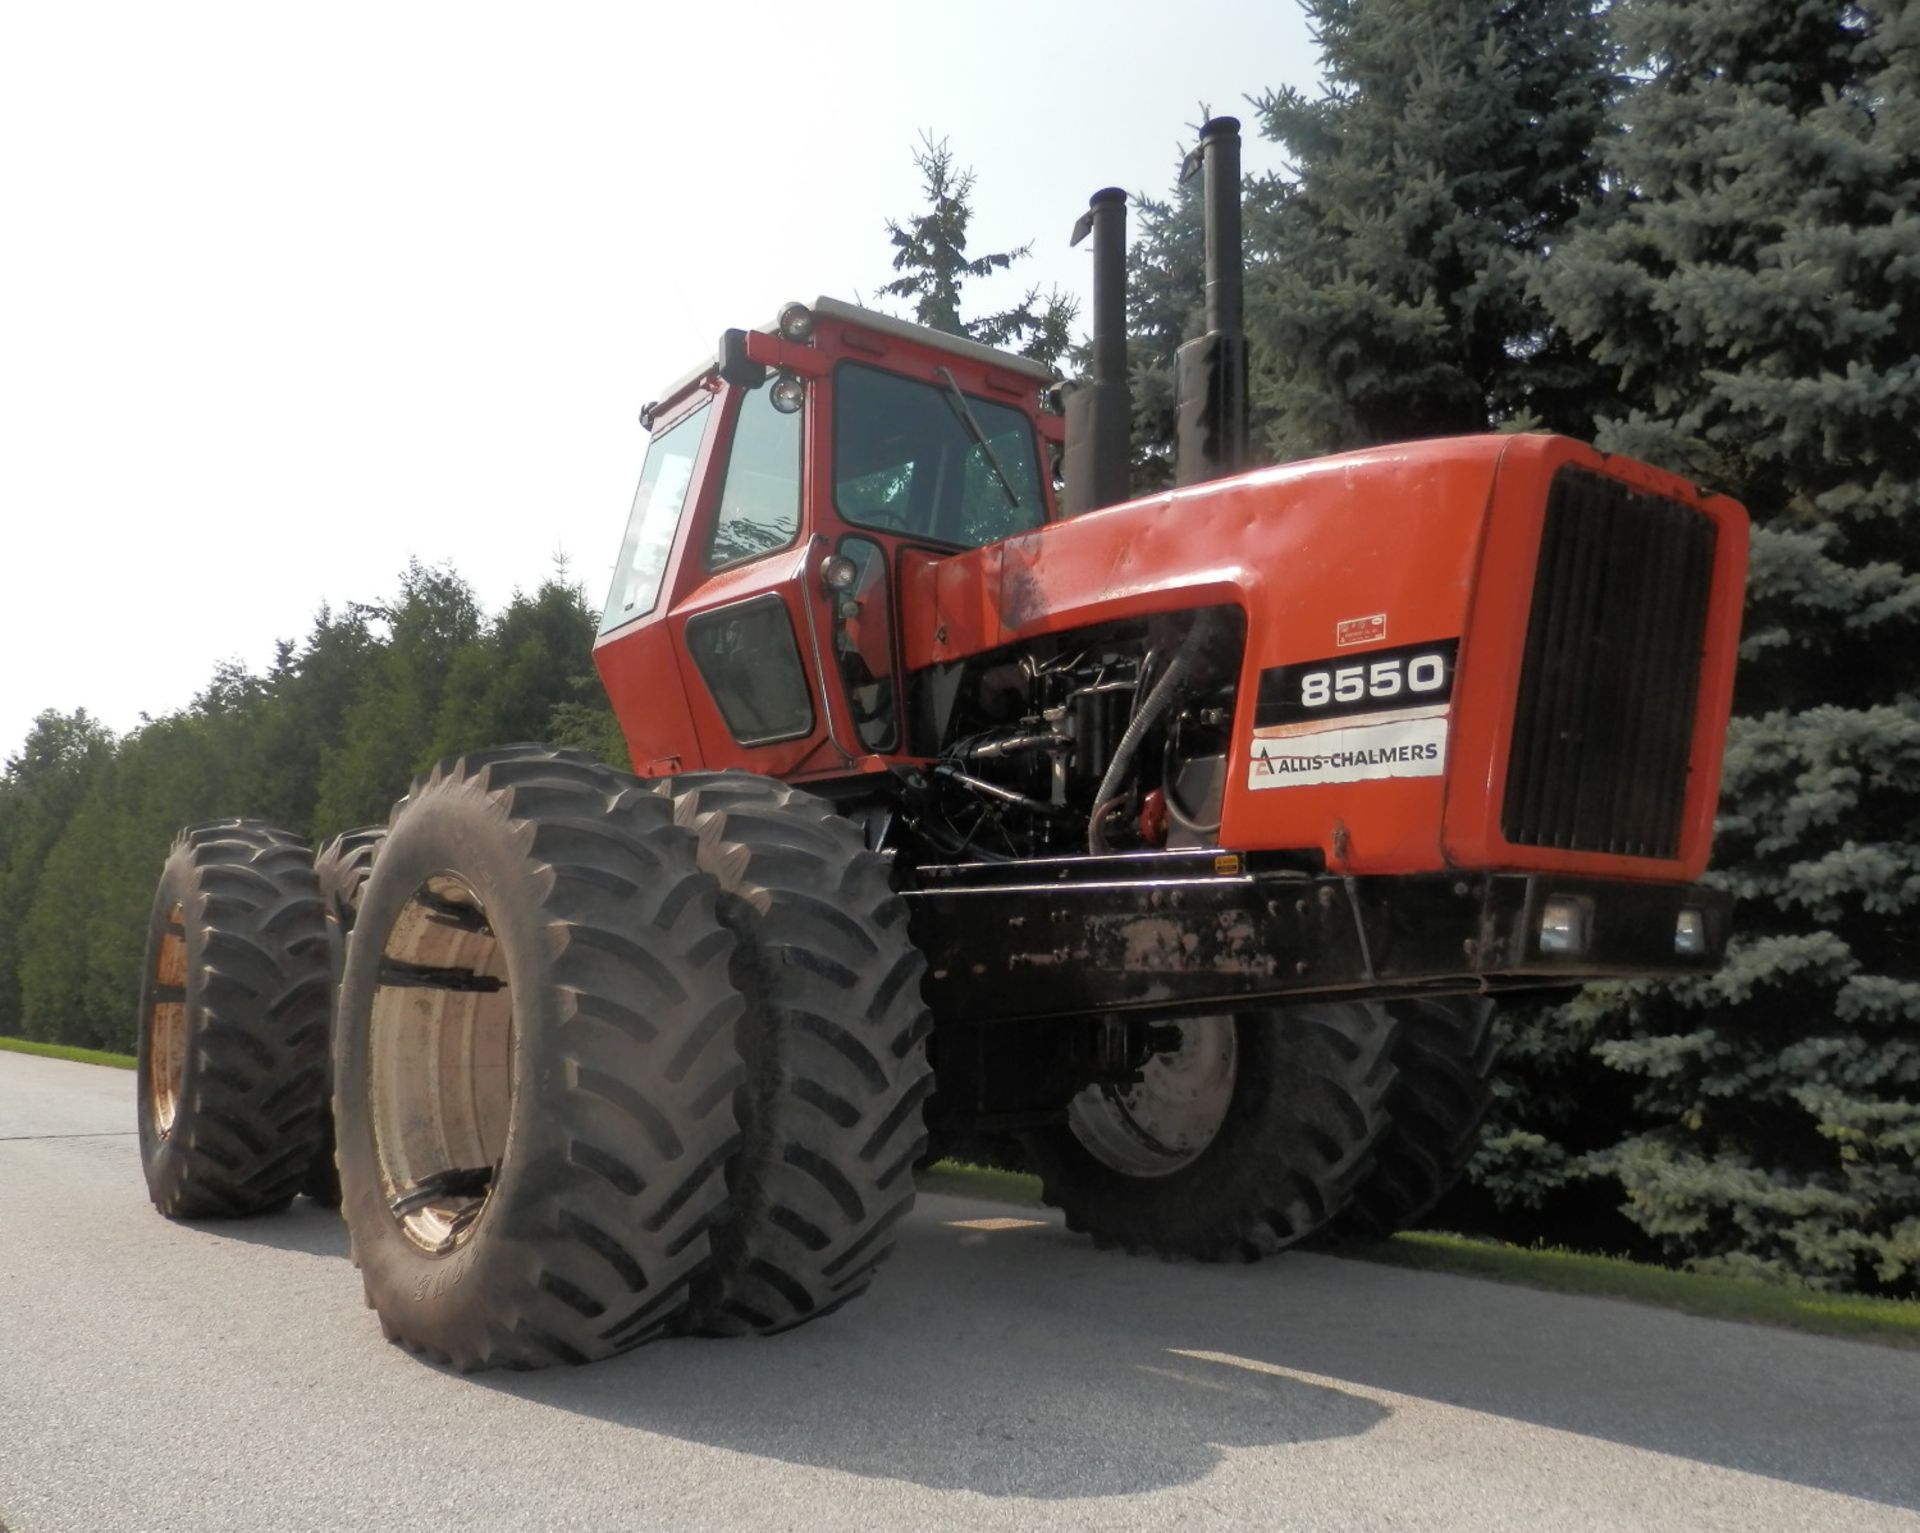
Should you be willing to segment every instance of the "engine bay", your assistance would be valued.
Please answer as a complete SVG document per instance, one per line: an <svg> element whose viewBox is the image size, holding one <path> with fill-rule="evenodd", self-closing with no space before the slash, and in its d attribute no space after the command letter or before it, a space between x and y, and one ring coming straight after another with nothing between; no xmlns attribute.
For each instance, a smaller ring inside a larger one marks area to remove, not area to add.
<svg viewBox="0 0 1920 1533"><path fill-rule="evenodd" d="M910 739L931 765L905 774L904 824L935 857L987 861L1040 855L1211 846L1218 831L1239 666L1244 647L1244 617L1237 608L1206 608L1069 632L928 668L914 676L909 692Z"/></svg>

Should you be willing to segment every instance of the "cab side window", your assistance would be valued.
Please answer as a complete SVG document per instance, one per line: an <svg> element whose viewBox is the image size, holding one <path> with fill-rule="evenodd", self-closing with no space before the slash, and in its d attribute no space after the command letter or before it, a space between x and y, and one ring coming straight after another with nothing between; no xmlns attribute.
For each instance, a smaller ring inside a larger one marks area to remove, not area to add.
<svg viewBox="0 0 1920 1533"><path fill-rule="evenodd" d="M779 596L770 593L690 618L685 631L689 650L735 741L752 747L805 736L814 729L811 694L788 609Z"/></svg>
<svg viewBox="0 0 1920 1533"><path fill-rule="evenodd" d="M765 384L748 392L741 402L722 486L720 503L707 558L708 569L717 569L789 546L799 533L801 482L801 414L776 411L771 402L771 389Z"/></svg>
<svg viewBox="0 0 1920 1533"><path fill-rule="evenodd" d="M616 568L616 574L599 630L604 634L652 612L658 600L665 570L691 482L694 463L706 424L707 411L704 405L657 434L650 443Z"/></svg>

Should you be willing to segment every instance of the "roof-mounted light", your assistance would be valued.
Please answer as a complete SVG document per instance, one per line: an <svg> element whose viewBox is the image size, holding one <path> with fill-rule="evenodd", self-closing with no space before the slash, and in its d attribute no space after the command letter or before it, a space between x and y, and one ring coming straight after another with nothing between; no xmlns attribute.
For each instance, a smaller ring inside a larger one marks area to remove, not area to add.
<svg viewBox="0 0 1920 1533"><path fill-rule="evenodd" d="M803 343L810 339L813 333L815 322L813 312L804 304L796 301L788 303L778 312L777 327L782 338L792 343Z"/></svg>

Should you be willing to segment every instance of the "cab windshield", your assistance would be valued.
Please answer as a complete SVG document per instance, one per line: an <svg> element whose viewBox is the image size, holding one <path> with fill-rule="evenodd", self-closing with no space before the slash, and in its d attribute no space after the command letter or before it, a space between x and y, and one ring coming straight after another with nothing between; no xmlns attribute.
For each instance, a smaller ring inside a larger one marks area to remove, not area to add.
<svg viewBox="0 0 1920 1533"><path fill-rule="evenodd" d="M976 547L1041 525L1045 517L1035 438L1029 417L1018 408L962 392L956 386L926 383L849 362L835 369L834 492L837 512L849 523L962 547Z"/></svg>

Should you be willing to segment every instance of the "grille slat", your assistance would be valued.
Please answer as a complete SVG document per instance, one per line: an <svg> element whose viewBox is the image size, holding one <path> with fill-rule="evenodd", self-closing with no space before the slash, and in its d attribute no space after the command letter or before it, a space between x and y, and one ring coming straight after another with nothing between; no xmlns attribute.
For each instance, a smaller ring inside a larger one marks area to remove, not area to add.
<svg viewBox="0 0 1920 1533"><path fill-rule="evenodd" d="M1550 490L1518 692L1501 828L1508 843L1655 858L1678 855L1716 535L1712 520L1685 506L1588 471L1568 467L1557 474Z"/></svg>

